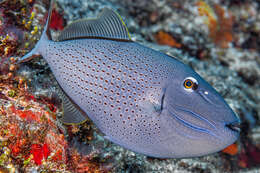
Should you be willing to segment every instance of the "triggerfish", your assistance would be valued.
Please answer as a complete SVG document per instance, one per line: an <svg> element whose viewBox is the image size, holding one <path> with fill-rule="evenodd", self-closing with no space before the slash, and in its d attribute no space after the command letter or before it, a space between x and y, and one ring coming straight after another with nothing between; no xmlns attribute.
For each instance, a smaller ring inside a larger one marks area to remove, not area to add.
<svg viewBox="0 0 260 173"><path fill-rule="evenodd" d="M217 91L192 69L175 58L132 41L126 25L117 13L105 7L102 12L96 19L86 20L79 20L67 26L54 41L49 31L49 26L51 6L47 23L40 39L32 50L18 61L23 62L40 55L46 60L62 91L63 105L63 113L62 122L66 124L78 124L83 122L89 117L93 122L104 134L105 138L119 145L136 152L153 157L162 158L174 158L195 157L210 154L221 150L235 142L239 135L239 119Z"/></svg>

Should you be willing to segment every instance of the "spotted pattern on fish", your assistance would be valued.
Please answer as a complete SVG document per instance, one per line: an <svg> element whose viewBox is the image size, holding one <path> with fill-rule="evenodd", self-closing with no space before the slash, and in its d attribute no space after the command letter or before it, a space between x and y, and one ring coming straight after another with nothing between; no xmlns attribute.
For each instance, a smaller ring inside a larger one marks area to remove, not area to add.
<svg viewBox="0 0 260 173"><path fill-rule="evenodd" d="M74 93L71 97L74 100L80 100L79 105L94 121L102 131L110 131L112 136L117 134L121 138L127 138L128 142L139 141L145 141L149 143L157 142L153 136L160 134L159 118L155 116L151 117L148 113L143 111L141 103L147 99L156 101L160 94L158 91L162 91L162 83L166 80L169 73L173 70L168 63L160 58L160 53L154 51L138 45L134 43L130 44L126 42L113 42L105 40L94 40L91 39L87 40L68 41L61 44L53 42L49 43L47 55L51 59L47 59L56 78L63 87L65 92ZM146 56L143 56L143 51L146 51ZM150 56L155 53L159 56ZM125 130L120 129L127 129L127 134L125 134ZM146 137L146 140L141 139Z"/></svg>

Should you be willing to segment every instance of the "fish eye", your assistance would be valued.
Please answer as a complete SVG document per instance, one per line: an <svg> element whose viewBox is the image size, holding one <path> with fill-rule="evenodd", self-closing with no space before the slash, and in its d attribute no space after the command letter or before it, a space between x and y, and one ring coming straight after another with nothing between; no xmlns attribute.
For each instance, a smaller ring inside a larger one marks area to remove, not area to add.
<svg viewBox="0 0 260 173"><path fill-rule="evenodd" d="M198 84L197 80L191 77L189 77L185 79L183 83L184 89L188 91L192 91L197 89L198 88Z"/></svg>

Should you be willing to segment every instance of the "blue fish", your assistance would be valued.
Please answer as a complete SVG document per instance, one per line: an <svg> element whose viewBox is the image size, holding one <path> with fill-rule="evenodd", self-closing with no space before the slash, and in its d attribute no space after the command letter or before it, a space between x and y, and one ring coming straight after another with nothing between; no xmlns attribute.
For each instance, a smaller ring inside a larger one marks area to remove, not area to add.
<svg viewBox="0 0 260 173"><path fill-rule="evenodd" d="M79 20L66 27L59 36L57 40L53 41L49 33L49 18L41 37L33 50L19 60L23 62L37 56L42 56L48 63L62 91L60 95L63 99L63 114L62 121L67 124L78 124L83 122L89 117L100 130L105 134L105 138L117 144L133 151L157 158L178 158L202 156L219 151L235 142L239 135L239 119L224 100L204 79L188 66L172 57L132 41L127 28L121 17L111 9L105 8L98 18L90 20Z"/></svg>

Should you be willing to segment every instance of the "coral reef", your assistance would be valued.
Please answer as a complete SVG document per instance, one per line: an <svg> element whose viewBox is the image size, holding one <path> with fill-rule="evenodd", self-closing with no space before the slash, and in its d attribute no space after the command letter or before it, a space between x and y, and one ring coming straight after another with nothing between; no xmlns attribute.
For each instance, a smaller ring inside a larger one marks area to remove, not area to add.
<svg viewBox="0 0 260 173"><path fill-rule="evenodd" d="M31 0L2 0L0 4L0 121L0 171L6 172L154 172L257 172L260 168L260 79L259 43L260 31L260 5L258 1L237 1L165 0L138 1L134 0L112 0L80 1L58 0L52 15L54 19L51 24L54 36L68 23L80 18L97 16L101 9L106 6L117 10L123 17L129 27L133 39L145 45L173 56L191 66L213 86L225 99L242 120L241 139L221 152L205 157L186 159L154 159L130 151L107 141L93 124L89 121L78 126L65 126L60 123L61 109L54 78L46 62L39 58L17 66L16 59L24 54L35 45L40 36L45 22L49 1Z"/></svg>
<svg viewBox="0 0 260 173"><path fill-rule="evenodd" d="M200 1L196 4L198 7L199 15L202 16L206 16L205 23L206 24L208 25L209 29L209 36L213 41L214 43L222 48L228 48L228 43L232 42L233 38L232 32L233 22L234 18L231 13L223 9L220 5L216 4L213 5L214 9L214 11L206 2L202 1Z"/></svg>

